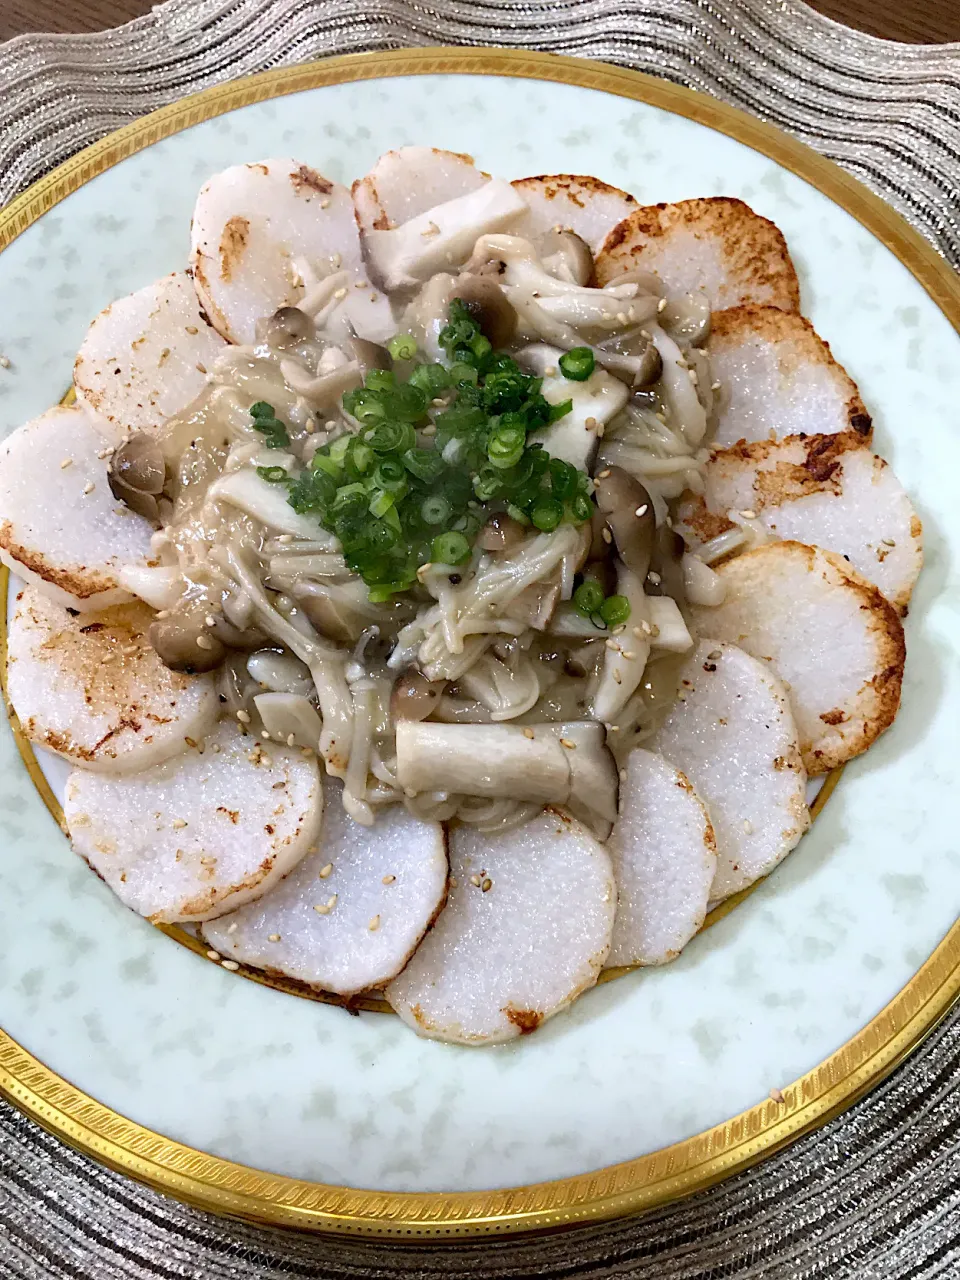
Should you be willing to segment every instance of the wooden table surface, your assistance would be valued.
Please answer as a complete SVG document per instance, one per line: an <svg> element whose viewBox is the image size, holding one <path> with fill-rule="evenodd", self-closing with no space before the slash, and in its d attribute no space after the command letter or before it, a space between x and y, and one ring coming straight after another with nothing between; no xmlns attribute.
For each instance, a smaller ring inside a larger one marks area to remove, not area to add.
<svg viewBox="0 0 960 1280"><path fill-rule="evenodd" d="M930 43L960 40L960 0L812 0L814 6L829 17L878 36L900 41ZM27 32L92 32L120 24L149 12L154 0L0 0L0 40Z"/></svg>

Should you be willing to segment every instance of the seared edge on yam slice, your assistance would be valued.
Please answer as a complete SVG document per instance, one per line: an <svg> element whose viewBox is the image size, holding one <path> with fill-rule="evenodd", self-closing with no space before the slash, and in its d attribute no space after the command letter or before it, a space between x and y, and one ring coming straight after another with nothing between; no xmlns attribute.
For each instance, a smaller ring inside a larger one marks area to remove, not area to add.
<svg viewBox="0 0 960 1280"><path fill-rule="evenodd" d="M834 358L828 346L804 317L770 306L749 305L715 311L711 320L711 332L706 345L713 377L719 382L717 428L713 441L715 447L801 434L854 433L867 445L872 437L872 422L854 381Z"/></svg>
<svg viewBox="0 0 960 1280"><path fill-rule="evenodd" d="M341 801L342 783L327 776L324 780L324 817L318 844L285 879L260 900L203 926L203 938L225 957L298 980L320 989L348 995L384 985L401 971L443 906L447 882L446 838L441 824L417 819L398 804L379 810L373 827L360 826L347 815Z"/></svg>
<svg viewBox="0 0 960 1280"><path fill-rule="evenodd" d="M132 594L120 586L119 571L130 565L145 567L151 554L152 525L113 497L108 480L108 458L121 436L84 405L54 408L12 432L0 445L0 557L19 577L34 584L61 605L87 611L129 601Z"/></svg>
<svg viewBox="0 0 960 1280"><path fill-rule="evenodd" d="M728 897L769 872L796 845L810 823L805 798L806 775L800 758L797 729L784 688L769 667L734 645L703 638L680 671L679 698L649 745L684 773L707 808L715 834L718 855L717 870L709 895L711 902Z"/></svg>
<svg viewBox="0 0 960 1280"><path fill-rule="evenodd" d="M487 836L462 824L450 829L450 890L447 904L404 971L386 989L386 998L400 1017L422 1036L469 1045L496 1043L530 1033L596 983L609 951L616 906L616 889L608 853L581 824L563 810L549 808L520 827Z"/></svg>
<svg viewBox="0 0 960 1280"><path fill-rule="evenodd" d="M794 436L781 441L743 443L715 452L706 466L704 495L686 495L680 505L676 527L692 550L736 526L728 512L752 514L773 536L824 547L844 557L904 615L923 562L922 523L890 465L864 447L860 437L851 431L832 435Z"/></svg>
<svg viewBox="0 0 960 1280"><path fill-rule="evenodd" d="M825 773L866 750L893 721L899 707L905 656L904 630L895 608L839 555L797 542L786 541L767 544L716 566L727 595L719 607L692 609L694 623L702 632L739 646L768 665L786 685L798 730L804 763L809 774Z"/></svg>
<svg viewBox="0 0 960 1280"><path fill-rule="evenodd" d="M322 790L317 761L312 755L242 734L233 722L224 722L208 738L177 757L139 773L115 777L75 769L67 780L63 812L72 845L124 904L154 923L210 920L261 896L293 869L318 838L322 811Z"/></svg>
<svg viewBox="0 0 960 1280"><path fill-rule="evenodd" d="M26 737L84 768L109 773L127 773L144 769L186 750L190 741L202 741L216 720L220 707L213 675L187 676L170 670L161 661L146 636L154 614L138 601L94 613L73 615L31 585L18 591L8 637L8 692Z"/></svg>
<svg viewBox="0 0 960 1280"><path fill-rule="evenodd" d="M607 846L611 857L618 893L617 915L607 967L630 965L660 965L675 959L703 924L717 867L717 847L713 829L705 807L687 777L658 754L637 747L628 755L620 789L620 813Z"/></svg>
<svg viewBox="0 0 960 1280"><path fill-rule="evenodd" d="M659 274L669 295L705 292L714 311L749 303L775 306L791 312L799 309L799 283L783 236L775 224L757 214L741 200L726 197L714 197L639 207L608 234L596 260L596 275L602 286L627 270L638 269Z"/></svg>

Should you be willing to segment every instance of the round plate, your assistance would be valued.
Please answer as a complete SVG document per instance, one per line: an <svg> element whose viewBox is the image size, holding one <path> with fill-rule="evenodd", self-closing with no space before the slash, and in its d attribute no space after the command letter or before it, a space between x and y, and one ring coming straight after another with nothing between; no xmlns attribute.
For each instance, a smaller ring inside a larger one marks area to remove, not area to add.
<svg viewBox="0 0 960 1280"><path fill-rule="evenodd" d="M201 1206L262 1221L358 1233L433 1237L527 1230L632 1211L705 1187L822 1122L875 1083L938 1021L960 989L960 859L952 814L960 688L952 548L960 544L958 404L960 400L960 291L952 271L888 207L812 151L726 106L642 75L572 59L484 50L423 50L341 58L228 84L154 113L78 155L0 214L0 348L13 365L0 373L0 421L5 431L47 407L63 391L88 320L110 300L184 264L193 198L206 176L227 164L292 153L341 181L361 175L383 149L415 141L473 153L482 166L504 177L557 172L594 173L651 202L722 193L742 197L783 229L801 274L804 309L854 377L876 419L877 443L914 497L925 524L928 562L908 622L909 661L900 720L867 756L853 763L810 834L774 876L664 969L634 973L591 993L532 1037L484 1052L418 1040L394 1017L345 1011L281 994L222 971L127 912L68 849L4 728L0 742L0 1025L0 1089L32 1117L103 1161Z"/></svg>

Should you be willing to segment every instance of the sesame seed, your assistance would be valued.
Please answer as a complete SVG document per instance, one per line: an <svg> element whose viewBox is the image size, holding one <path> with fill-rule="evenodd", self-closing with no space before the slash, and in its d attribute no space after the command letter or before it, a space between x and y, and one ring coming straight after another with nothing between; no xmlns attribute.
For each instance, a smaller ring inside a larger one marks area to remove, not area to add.
<svg viewBox="0 0 960 1280"><path fill-rule="evenodd" d="M262 739L266 740L270 740L270 735L268 731L262 729L261 734Z"/></svg>
<svg viewBox="0 0 960 1280"><path fill-rule="evenodd" d="M698 381L697 371L693 368L690 368L687 370L689 379L693 385L697 385Z"/></svg>
<svg viewBox="0 0 960 1280"><path fill-rule="evenodd" d="M619 624L613 628L612 634L615 636L622 634L626 629L626 624Z"/></svg>
<svg viewBox="0 0 960 1280"><path fill-rule="evenodd" d="M228 935L235 933L239 927L236 921L230 925L228 927L226 931Z"/></svg>
<svg viewBox="0 0 960 1280"><path fill-rule="evenodd" d="M331 265L335 268L339 268L342 264L342 257L340 253L336 252L330 258Z"/></svg>
<svg viewBox="0 0 960 1280"><path fill-rule="evenodd" d="M196 642L197 646L205 650L211 650L215 647L213 641L207 636L202 635L197 637Z"/></svg>
<svg viewBox="0 0 960 1280"><path fill-rule="evenodd" d="M431 238L440 234L440 229L435 222L431 221L425 229L420 233L422 238Z"/></svg>
<svg viewBox="0 0 960 1280"><path fill-rule="evenodd" d="M275 943L281 941L281 935L277 934L272 934L268 936L268 941Z"/></svg>
<svg viewBox="0 0 960 1280"><path fill-rule="evenodd" d="M756 512L751 509L740 510L740 516L744 519L749 520L756 519Z"/></svg>
<svg viewBox="0 0 960 1280"><path fill-rule="evenodd" d="M620 652L620 645L615 639L607 639L605 642L606 647L613 652Z"/></svg>
<svg viewBox="0 0 960 1280"><path fill-rule="evenodd" d="M752 834L753 830L753 823L746 819L743 822L743 829L746 835Z"/></svg>
<svg viewBox="0 0 960 1280"><path fill-rule="evenodd" d="M611 474L611 469L607 468L598 473L597 479L604 479L608 478Z"/></svg>
<svg viewBox="0 0 960 1280"><path fill-rule="evenodd" d="M196 369L202 374L206 375L208 371L205 365L197 361L196 365Z"/></svg>
<svg viewBox="0 0 960 1280"><path fill-rule="evenodd" d="M625 312L621 311L616 314L616 321L621 324L626 324L628 319L628 318Z"/></svg>
<svg viewBox="0 0 960 1280"><path fill-rule="evenodd" d="M568 738L560 738L559 741L561 746L568 750L572 750L576 749L576 743Z"/></svg>
<svg viewBox="0 0 960 1280"><path fill-rule="evenodd" d="M225 960L221 962L221 967L231 972L236 972L239 970L240 966L238 962L233 960Z"/></svg>
<svg viewBox="0 0 960 1280"><path fill-rule="evenodd" d="M652 570L647 576L649 582L653 585L660 585L661 581L661 576Z"/></svg>
<svg viewBox="0 0 960 1280"><path fill-rule="evenodd" d="M657 308L658 313L662 313L666 308L667 304L667 300L665 298L661 298L658 303Z"/></svg>
<svg viewBox="0 0 960 1280"><path fill-rule="evenodd" d="M179 818L173 820L172 825L173 829L183 829L188 825L186 820Z"/></svg>
<svg viewBox="0 0 960 1280"><path fill-rule="evenodd" d="M647 513L648 509L648 504L644 504L635 509L635 515L638 519Z"/></svg>
<svg viewBox="0 0 960 1280"><path fill-rule="evenodd" d="M338 895L333 893L328 899L326 903L327 910L331 910L336 906L338 899Z"/></svg>
<svg viewBox="0 0 960 1280"><path fill-rule="evenodd" d="M481 879L479 875L474 874L470 878L470 883L475 887L480 887Z"/></svg>
<svg viewBox="0 0 960 1280"><path fill-rule="evenodd" d="M557 375L558 371L557 366L551 365L544 368L544 375L549 377L553 377Z"/></svg>
<svg viewBox="0 0 960 1280"><path fill-rule="evenodd" d="M481 884L481 891L485 893L489 891L492 887L492 880L488 877L483 880Z"/></svg>
<svg viewBox="0 0 960 1280"><path fill-rule="evenodd" d="M198 326L189 325L185 327L187 333L192 335L196 335L199 331Z"/></svg>
<svg viewBox="0 0 960 1280"><path fill-rule="evenodd" d="M360 280L355 282L354 287L358 289L364 289L369 287L369 283L365 280Z"/></svg>
<svg viewBox="0 0 960 1280"><path fill-rule="evenodd" d="M636 656L635 652L627 650L623 650L622 655L625 660L634 660Z"/></svg>
<svg viewBox="0 0 960 1280"><path fill-rule="evenodd" d="M250 715L244 710L241 709L236 712L236 717L239 722L243 724L248 724L252 721Z"/></svg>
<svg viewBox="0 0 960 1280"><path fill-rule="evenodd" d="M219 961L221 958L220 954L215 950L211 950L206 951L207 958L213 961Z"/></svg>
<svg viewBox="0 0 960 1280"><path fill-rule="evenodd" d="M714 381L711 385L711 391L716 391L720 390L722 385L720 381Z"/></svg>
<svg viewBox="0 0 960 1280"><path fill-rule="evenodd" d="M395 883L396 879L396 876L392 874L388 874L383 877L381 883L385 885L389 885Z"/></svg>
<svg viewBox="0 0 960 1280"><path fill-rule="evenodd" d="M368 931L374 932L378 930L380 926L380 915L376 914L368 923Z"/></svg>
<svg viewBox="0 0 960 1280"><path fill-rule="evenodd" d="M170 610L161 610L157 612L156 617L158 619L162 619L166 618L170 616Z"/></svg>
<svg viewBox="0 0 960 1280"><path fill-rule="evenodd" d="M604 424L599 424L596 428L596 434L598 439L602 439L605 433L605 428Z"/></svg>
<svg viewBox="0 0 960 1280"><path fill-rule="evenodd" d="M710 652L707 656L709 661L715 661L719 660L722 656L722 651L717 649Z"/></svg>
<svg viewBox="0 0 960 1280"><path fill-rule="evenodd" d="M286 744L289 748L295 745L295 735L291 733L292 734L287 735Z"/></svg>
<svg viewBox="0 0 960 1280"><path fill-rule="evenodd" d="M211 866L215 865L217 860L216 857L207 855L200 858L201 865L206 866Z"/></svg>
<svg viewBox="0 0 960 1280"><path fill-rule="evenodd" d="M216 618L212 615L206 615L204 620L206 627L212 627L216 625Z"/></svg>
<svg viewBox="0 0 960 1280"><path fill-rule="evenodd" d="M880 539L883 545L891 548L896 546L896 543L894 539L889 538L885 538Z"/></svg>
<svg viewBox="0 0 960 1280"><path fill-rule="evenodd" d="M331 203L329 198L325 198L320 201L320 209L327 209Z"/></svg>
<svg viewBox="0 0 960 1280"><path fill-rule="evenodd" d="M619 777L621 781L626 781L627 773L626 769L621 769L619 772Z"/></svg>
<svg viewBox="0 0 960 1280"><path fill-rule="evenodd" d="M319 879L327 879L333 870L333 864L328 862L319 872Z"/></svg>
<svg viewBox="0 0 960 1280"><path fill-rule="evenodd" d="M617 669L613 669L612 675L614 682L618 684L622 684L622 679L620 671Z"/></svg>
<svg viewBox="0 0 960 1280"><path fill-rule="evenodd" d="M83 494L88 495L95 490L95 483L92 481L88 481L83 488Z"/></svg>
<svg viewBox="0 0 960 1280"><path fill-rule="evenodd" d="M615 733L620 731L620 726L615 724L610 724L608 727L609 732Z"/></svg>
<svg viewBox="0 0 960 1280"><path fill-rule="evenodd" d="M594 430L597 426L597 418L590 416L585 419L585 427L589 430Z"/></svg>
<svg viewBox="0 0 960 1280"><path fill-rule="evenodd" d="M347 296L347 289L342 287L334 292L333 297L337 300L341 300Z"/></svg>
<svg viewBox="0 0 960 1280"><path fill-rule="evenodd" d="M523 735L527 738L533 740L535 736L533 729L529 727L525 727L523 730Z"/></svg>
<svg viewBox="0 0 960 1280"><path fill-rule="evenodd" d="M109 447L99 451L98 450L97 457L100 460L104 460L112 454L113 450Z"/></svg>
<svg viewBox="0 0 960 1280"><path fill-rule="evenodd" d="M60 465L61 469L65 469L71 466L73 462L73 459L69 457L64 457L66 458L62 459Z"/></svg>
<svg viewBox="0 0 960 1280"><path fill-rule="evenodd" d="M611 531L606 527L604 527L601 532L601 536L604 542L608 544L608 545L612 543L613 539Z"/></svg>
<svg viewBox="0 0 960 1280"><path fill-rule="evenodd" d="M283 534L278 537L278 542L287 545L293 541L293 536L289 534Z"/></svg>
<svg viewBox="0 0 960 1280"><path fill-rule="evenodd" d="M0 355L0 367L5 369L9 369L11 365L10 359L5 355Z"/></svg>

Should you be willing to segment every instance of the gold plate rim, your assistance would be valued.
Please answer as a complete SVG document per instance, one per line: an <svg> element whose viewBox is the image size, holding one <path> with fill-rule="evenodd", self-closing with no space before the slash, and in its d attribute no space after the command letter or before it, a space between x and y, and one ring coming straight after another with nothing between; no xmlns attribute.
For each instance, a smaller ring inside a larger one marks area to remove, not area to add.
<svg viewBox="0 0 960 1280"><path fill-rule="evenodd" d="M196 1151L134 1123L79 1091L0 1030L0 1093L31 1118L69 1144L114 1169L202 1209L260 1223L372 1237L436 1239L503 1235L556 1228L639 1212L704 1189L771 1154L840 1113L885 1077L946 1015L960 995L960 921L908 983L872 1021L830 1057L782 1091L782 1101L769 1099L699 1135L637 1159L562 1180L481 1192L392 1193L328 1186L260 1171ZM497 75L554 82L605 92L667 110L734 138L807 181L860 222L904 264L960 333L960 280L935 250L888 205L836 165L793 138L727 104L648 75L575 58L502 49L439 47L347 55L259 74L202 91L145 116L76 154L0 211L0 252L52 207L105 170L163 138L230 111L280 96L339 83L398 76L452 74Z"/></svg>

